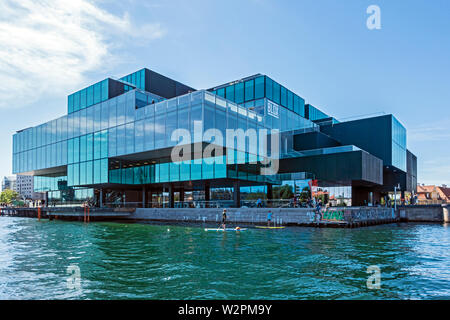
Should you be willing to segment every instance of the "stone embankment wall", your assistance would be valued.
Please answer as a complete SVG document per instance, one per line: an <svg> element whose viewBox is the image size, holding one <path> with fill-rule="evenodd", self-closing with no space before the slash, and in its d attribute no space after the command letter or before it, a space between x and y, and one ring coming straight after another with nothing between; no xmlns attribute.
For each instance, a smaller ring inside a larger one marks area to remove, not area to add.
<svg viewBox="0 0 450 320"><path fill-rule="evenodd" d="M450 205L420 205L416 206L402 206L398 208L398 210L401 221L414 222L450 222L448 212L450 208Z"/></svg>
<svg viewBox="0 0 450 320"><path fill-rule="evenodd" d="M259 224L266 224L268 212L272 210L273 216L272 221L279 225L313 225L316 223L315 218L315 210L310 208L230 208L227 211L227 219L230 223ZM392 208L364 207L353 207L349 208L330 208L322 212L322 216L320 224L324 226L330 226L353 227L393 222L398 220ZM137 208L135 212L128 217L128 219L139 220L167 221L180 222L220 223L222 218L222 208L173 208Z"/></svg>

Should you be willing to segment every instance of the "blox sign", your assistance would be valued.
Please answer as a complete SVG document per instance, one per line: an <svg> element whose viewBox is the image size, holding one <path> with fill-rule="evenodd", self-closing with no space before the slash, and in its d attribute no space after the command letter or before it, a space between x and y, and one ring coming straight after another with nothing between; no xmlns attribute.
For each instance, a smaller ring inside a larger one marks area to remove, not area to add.
<svg viewBox="0 0 450 320"><path fill-rule="evenodd" d="M270 102L268 102L267 105L267 114L273 116L271 117L279 118L279 106Z"/></svg>

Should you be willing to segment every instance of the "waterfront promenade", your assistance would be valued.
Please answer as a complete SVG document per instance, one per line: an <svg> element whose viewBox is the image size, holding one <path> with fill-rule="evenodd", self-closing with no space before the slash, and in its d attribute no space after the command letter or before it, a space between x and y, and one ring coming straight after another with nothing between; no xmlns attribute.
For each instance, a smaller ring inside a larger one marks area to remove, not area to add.
<svg viewBox="0 0 450 320"><path fill-rule="evenodd" d="M267 224L267 215L270 210L273 214L272 224L286 226L302 226L339 227L352 228L403 221L408 222L449 222L448 205L430 205L426 206L399 206L396 211L392 208L382 207L333 207L322 210L320 222L315 221L315 208L227 208L228 221L233 224L258 225ZM221 221L222 208L108 208L44 207L40 208L1 208L1 214L3 215L54 219L91 222L92 221L113 221L118 220L143 221L197 223L217 223Z"/></svg>

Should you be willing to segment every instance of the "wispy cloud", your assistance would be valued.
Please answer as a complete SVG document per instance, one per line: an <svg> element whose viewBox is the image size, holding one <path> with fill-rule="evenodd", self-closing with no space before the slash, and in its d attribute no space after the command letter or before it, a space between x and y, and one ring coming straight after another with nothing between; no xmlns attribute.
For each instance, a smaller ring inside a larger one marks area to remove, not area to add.
<svg viewBox="0 0 450 320"><path fill-rule="evenodd" d="M84 0L30 1L1 0L0 5L0 84L0 107L13 107L19 104L31 103L44 93L65 91L83 81L86 72L97 70L101 67L112 67L105 61L116 61L113 51L122 43L138 37L140 41L161 38L164 34L164 30L159 23L135 26L127 13L122 16L115 15L99 7L97 3Z"/></svg>
<svg viewBox="0 0 450 320"><path fill-rule="evenodd" d="M450 118L446 118L444 119L440 119L431 123L428 122L416 127L412 128L408 130L409 137L408 138L414 141L419 142L447 141L450 141Z"/></svg>

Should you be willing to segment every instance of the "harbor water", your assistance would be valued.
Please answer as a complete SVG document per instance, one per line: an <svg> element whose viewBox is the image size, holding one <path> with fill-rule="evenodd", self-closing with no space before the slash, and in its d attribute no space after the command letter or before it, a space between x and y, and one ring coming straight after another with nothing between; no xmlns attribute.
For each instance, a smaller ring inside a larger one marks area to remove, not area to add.
<svg viewBox="0 0 450 320"><path fill-rule="evenodd" d="M0 217L0 299L450 299L450 227L440 224L389 224L356 229L338 229L291 227L273 230L252 228L239 232L205 232L205 226L165 225L114 222L94 223L51 221L26 218ZM371 278L374 267L380 271L379 288L368 286Z"/></svg>

